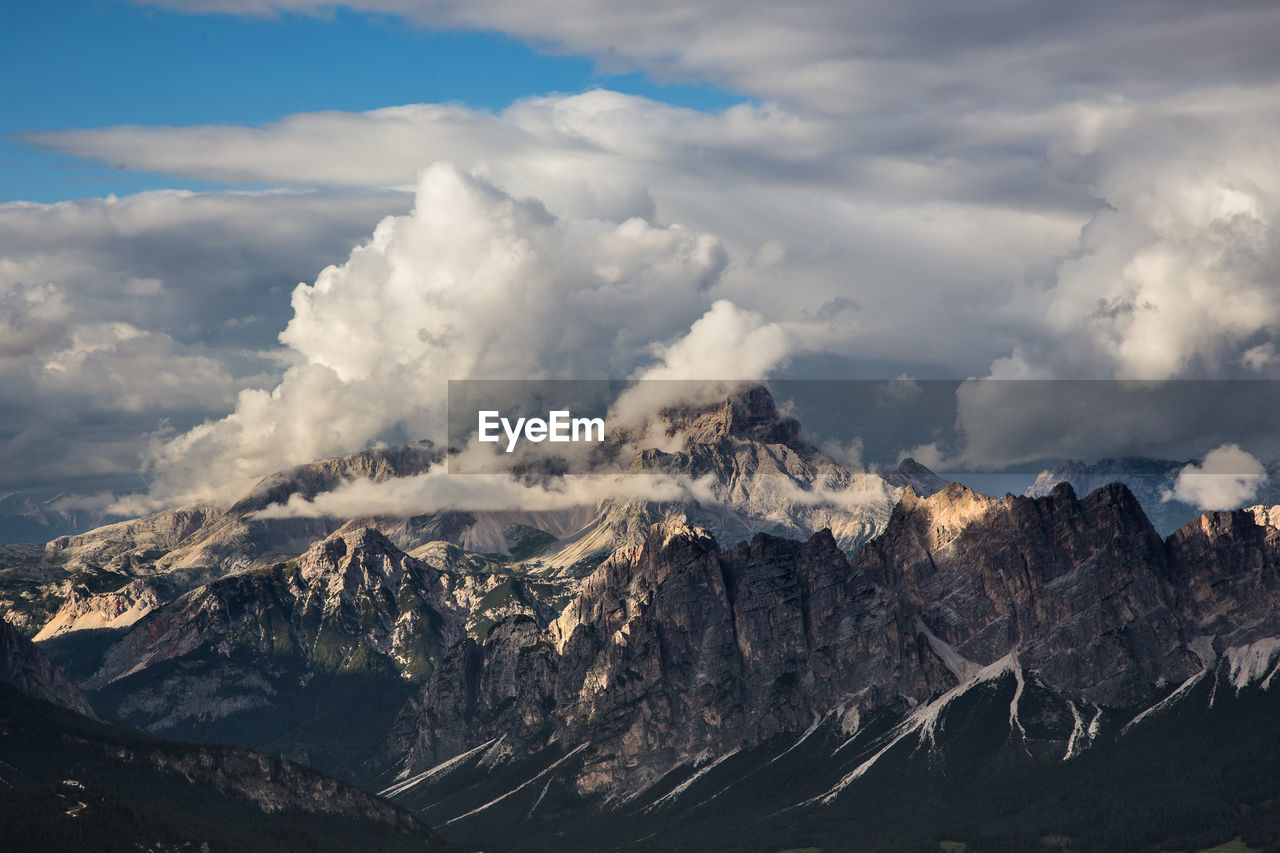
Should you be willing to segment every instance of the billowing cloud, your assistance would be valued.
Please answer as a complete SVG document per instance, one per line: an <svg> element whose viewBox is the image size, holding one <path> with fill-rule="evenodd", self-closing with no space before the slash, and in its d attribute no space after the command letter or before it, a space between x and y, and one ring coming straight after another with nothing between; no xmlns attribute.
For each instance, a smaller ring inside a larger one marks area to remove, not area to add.
<svg viewBox="0 0 1280 853"><path fill-rule="evenodd" d="M1179 472L1172 490L1164 496L1165 500L1175 499L1204 510L1220 510L1237 508L1251 502L1267 478L1267 473L1261 462L1235 444L1224 444L1205 455L1201 464L1190 463Z"/></svg>
<svg viewBox="0 0 1280 853"><path fill-rule="evenodd" d="M49 132L26 137L44 148L180 178L251 182L295 191L263 194L165 194L47 206L0 205L0 401L9 417L3 448L11 480L42 476L27 459L54 458L80 470L127 472L144 433L152 433L153 505L223 491L287 462L428 433L443 376L640 376L645 370L698 371L735 359L733 347L702 347L699 328L746 340L737 366L788 363L798 374L1008 378L1280 377L1275 139L1280 135L1280 71L1273 62L1280 10L1266 4L1012 4L997 0L925 13L886 0L763 5L755 0L647 5L642 11L610 1L587 9L506 0L154 0L151 5L192 12L325 14L335 6L388 14L422 25L501 31L541 48L597 56L603 67L641 68L658 78L710 81L754 100L711 114L606 91L529 97L493 114L461 105L402 105L364 113L303 113L258 126L120 127ZM935 459L1004 459L1009 426L990 432L984 448L934 445ZM1060 432L1050 398L1043 413L1020 413L1025 444ZM983 409L973 406L961 426L982 445ZM413 216L404 215L411 196L384 188L414 185L427 167ZM1159 439L1151 424L1110 417L1116 428ZM183 383L129 379L158 369L191 380Z"/></svg>
<svg viewBox="0 0 1280 853"><path fill-rule="evenodd" d="M55 204L0 203L0 412L0 489L33 489L48 497L61 492L91 494L139 488L139 461L150 434L186 429L210 417L225 415L242 386L270 381L281 370L274 339L290 315L289 292L300 279L313 277L327 260L337 260L385 214L406 210L412 198L404 193L353 191L338 193L221 193L153 192L122 199L93 199Z"/></svg>
<svg viewBox="0 0 1280 853"><path fill-rule="evenodd" d="M1089 115L1090 132L1076 155L1093 164L1094 193L1106 204L1084 226L1077 249L1057 267L1052 286L1026 290L1012 310L1027 310L1028 327L1040 327L1041 336L1027 335L1011 356L996 361L991 372L997 377L1076 374L1155 379L1183 376L1274 375L1273 339L1280 331L1280 294L1274 285L1280 269L1280 179L1272 165L1276 157L1275 133L1280 121L1274 90L1209 92L1145 108L1120 102Z"/></svg>
<svg viewBox="0 0 1280 853"><path fill-rule="evenodd" d="M494 115L455 106L418 105L359 114L305 113L264 127L122 128L43 134L31 138L64 152L204 178L251 179L258 182L332 185L407 183L428 163L445 158L488 179L516 197L535 197L556 217L681 224L717 236L729 259L714 294L774 322L790 324L805 348L874 363L931 365L924 373L976 374L1009 350L1018 328L994 312L1032 271L1071 248L1096 203L1072 165L1046 171L1041 156L1005 158L1012 137L1018 149L1044 152L1071 117L1060 109L1028 119L1002 114L948 126L948 137L923 144L917 127L877 121L873 135L856 120L805 115L778 106L743 104L718 113L700 113L614 92L594 91L576 95L530 98Z"/></svg>
<svg viewBox="0 0 1280 853"><path fill-rule="evenodd" d="M312 285L302 284L293 293L294 317L280 336L294 362L274 389L241 391L233 413L153 446L150 463L156 478L151 497L158 505L210 496L230 497L270 470L360 448L394 433L442 437L446 380L470 378L624 378L654 359L655 348L678 334L684 339L656 351L677 357L706 337L695 321L717 329L726 322L775 354L779 333L725 303L710 307L709 292L726 263L716 239L675 225L659 228L636 218L618 223L553 216L536 200L512 198L494 185L450 165L437 163L423 173L412 213L383 220L368 243L356 248L345 263L325 269Z"/></svg>

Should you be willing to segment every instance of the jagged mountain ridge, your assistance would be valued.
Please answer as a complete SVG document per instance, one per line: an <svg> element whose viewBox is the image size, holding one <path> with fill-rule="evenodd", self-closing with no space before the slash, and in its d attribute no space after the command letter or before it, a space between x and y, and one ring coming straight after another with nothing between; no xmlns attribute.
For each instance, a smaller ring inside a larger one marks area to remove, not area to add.
<svg viewBox="0 0 1280 853"><path fill-rule="evenodd" d="M491 628L517 615L529 619L537 632L546 630L578 589L579 580L615 551L643 541L655 520L707 525L733 541L764 529L804 536L820 526L834 527L852 548L883 526L898 492L887 477L934 488L939 478L910 461L884 478L842 468L811 446L795 421L781 416L763 388L721 402L665 411L672 433L685 436L684 450L672 453L641 452L631 468L699 479L716 500L669 505L618 500L566 511L447 512L408 518L257 518L257 511L293 497L309 498L357 475L380 481L420 473L440 459L426 442L312 464L267 479L230 509L194 505L49 543L43 562L9 569L10 578L46 581L20 590L9 613L70 666L111 717L154 732L204 739L228 737L259 749L289 748L289 754L349 774L351 748L326 758L329 736L318 725L301 734L274 721L290 714L332 713L364 691L383 697L386 714L441 663L447 650L464 640L482 644ZM868 500L846 508L826 496L866 482ZM524 554L486 555L473 551L482 541ZM362 736L372 738L379 724L372 714Z"/></svg>
<svg viewBox="0 0 1280 853"><path fill-rule="evenodd" d="M570 586L620 546L642 541L650 524L680 514L727 542L745 540L761 530L800 538L827 527L850 552L884 527L900 489L895 483L915 482L917 488L936 491L944 482L911 460L885 476L867 475L838 465L805 441L795 420L780 416L767 390L750 388L723 403L665 410L670 429L686 436L686 450L677 453L641 452L630 467L634 472L658 472L698 479L710 489L711 500L670 505L606 500L597 505L550 511L447 511L418 516L361 518L259 517L257 512L295 497L306 500L358 477L377 482L424 473L443 457L428 441L369 451L301 466L270 476L232 506L192 505L49 542L41 553L0 567L0 601L14 623L43 640L73 630L129 628L139 618L190 590L228 574L264 567L299 555L320 540L351 523L375 527L406 552L442 540L474 552L494 553L561 576Z"/></svg>
<svg viewBox="0 0 1280 853"><path fill-rule="evenodd" d="M1090 464L1075 459L1041 472L1023 494L1029 497L1041 497L1050 493L1055 485L1062 482L1069 482L1078 494L1085 494L1114 482L1123 482L1136 496L1152 524L1162 536L1167 536L1200 516L1204 510L1172 497L1179 473L1188 465L1202 460L1179 461L1141 457L1106 458ZM1280 462L1273 462L1265 466L1267 475L1251 503L1268 506L1280 503Z"/></svg>
<svg viewBox="0 0 1280 853"><path fill-rule="evenodd" d="M558 786L562 819L575 808L614 810L655 797L682 768L702 769L787 736L803 739L821 726L842 726L853 739L865 721L880 720L878 736L817 800L829 804L900 742L931 750L944 709L977 686L1008 678L1012 695L1000 737L1058 760L1084 753L1107 730L1109 738L1173 705L1194 680L1212 677L1265 691L1280 665L1276 509L1210 514L1163 542L1128 489L1116 484L1080 499L1064 484L1044 499L985 497L954 484L931 498L903 497L886 531L849 561L826 534L802 543L764 536L724 552L703 532L673 524L654 526L644 546L620 551L587 579L577 597L545 634L530 622L510 623L481 643L460 645L402 712L385 752L390 792L415 803L415 787L425 784L433 803L450 796L452 774L475 782L477 765L528 767L540 786ZM502 820L502 807L471 802L464 812L432 811L432 817L473 829ZM1017 708L1030 686L1053 708L1032 737ZM514 796L526 778L515 775L504 786Z"/></svg>

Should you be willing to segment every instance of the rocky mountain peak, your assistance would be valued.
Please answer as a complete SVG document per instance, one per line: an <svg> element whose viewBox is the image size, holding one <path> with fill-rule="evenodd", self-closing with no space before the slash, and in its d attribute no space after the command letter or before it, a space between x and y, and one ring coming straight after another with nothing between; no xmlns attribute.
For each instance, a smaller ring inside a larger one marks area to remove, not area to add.
<svg viewBox="0 0 1280 853"><path fill-rule="evenodd" d="M404 582L406 574L419 573L426 568L394 545L385 535L372 527L352 525L342 529L314 545L297 560L302 578L312 584L327 577L323 582L334 588L343 587L370 588L397 587Z"/></svg>
<svg viewBox="0 0 1280 853"><path fill-rule="evenodd" d="M684 435L687 441L697 444L712 444L726 438L734 438L768 444L784 444L798 451L807 451L812 448L802 437L801 427L797 419L781 415L770 392L764 386L754 385L737 391L726 398L707 405L670 407L662 410L659 415L667 424L667 436Z"/></svg>
<svg viewBox="0 0 1280 853"><path fill-rule="evenodd" d="M883 479L893 486L901 488L911 488L917 497L928 497L944 489L949 482L911 457L907 457L893 470L882 472Z"/></svg>
<svg viewBox="0 0 1280 853"><path fill-rule="evenodd" d="M1000 499L978 493L958 482L951 482L939 491L926 497L918 495L914 486L908 485L894 511L894 517L903 516L900 525L910 518L913 527L923 527L931 532L931 538L936 541L946 538L948 533L958 532L990 511L993 506L1000 503ZM895 524L891 518L890 529Z"/></svg>

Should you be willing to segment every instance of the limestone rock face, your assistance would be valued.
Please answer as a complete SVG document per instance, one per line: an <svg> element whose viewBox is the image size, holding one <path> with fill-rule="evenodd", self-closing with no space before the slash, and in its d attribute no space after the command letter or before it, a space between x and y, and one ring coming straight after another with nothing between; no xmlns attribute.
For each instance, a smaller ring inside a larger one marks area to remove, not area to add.
<svg viewBox="0 0 1280 853"><path fill-rule="evenodd" d="M419 773L479 745L507 756L531 755L551 743L586 749L573 781L579 793L627 800L680 765L758 745L777 733L798 732L834 716L854 732L863 718L931 706L940 696L1007 672L1051 694L1068 721L1084 709L1139 707L1212 671L1221 655L1237 680L1257 669L1260 681L1273 658L1280 596L1280 509L1211 514L1163 542L1125 485L1106 486L1080 500L1066 483L1040 498L982 496L954 483L927 499L907 490L882 535L865 545L851 562L828 531L799 542L763 534L725 551L702 529L677 521L654 524L641 544L621 548L583 582L576 596L542 635L530 621L499 625L486 641L455 650L401 715L383 758L405 774ZM1075 733L1068 749L1082 749L1091 736Z"/></svg>
<svg viewBox="0 0 1280 853"><path fill-rule="evenodd" d="M454 652L401 715L388 754L401 754L405 769L418 772L475 745L501 739L514 754L540 748L550 738L567 745L591 743L584 771L576 780L580 792L609 794L642 787L699 752L756 743L780 731L802 729L838 704L870 709L950 687L956 678L922 644L912 615L893 594L856 572L828 532L802 542L761 535L724 553L705 532L674 521L652 526L643 545L622 549L584 581L580 593L550 627L543 641L529 621L495 628L482 649L470 644Z"/></svg>
<svg viewBox="0 0 1280 853"><path fill-rule="evenodd" d="M1199 634L1213 637L1215 651L1280 635L1280 507L1259 506L1230 512L1210 512L1177 530L1169 539L1170 552L1178 573L1181 613Z"/></svg>
<svg viewBox="0 0 1280 853"><path fill-rule="evenodd" d="M953 484L929 499L918 499L909 491L896 509L887 534L860 552L855 564L881 583L899 590L917 608L929 630L966 660L984 667L1017 648L1023 665L1039 670L1054 684L1076 691L1088 701L1117 705L1139 701L1152 684L1162 680L1181 681L1201 668L1199 659L1185 647L1176 610L1173 563L1130 491L1121 484L1107 485L1079 501L1068 484L1059 484L1048 496L1036 499L1010 496L996 499Z"/></svg>
<svg viewBox="0 0 1280 853"><path fill-rule="evenodd" d="M356 526L322 540L296 560L221 578L199 587L157 611L108 650L89 685L96 688L168 660L176 660L206 645L226 657L242 650L258 657L293 660L313 670L337 672L388 671L410 680L424 676L440 658L443 650L465 636L468 617L486 588L469 577L436 569L400 551L377 530Z"/></svg>

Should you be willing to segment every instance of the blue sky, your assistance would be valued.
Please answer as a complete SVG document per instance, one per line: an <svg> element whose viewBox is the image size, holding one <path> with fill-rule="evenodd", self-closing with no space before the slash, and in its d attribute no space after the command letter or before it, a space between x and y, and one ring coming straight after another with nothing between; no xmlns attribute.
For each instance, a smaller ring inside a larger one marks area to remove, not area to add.
<svg viewBox="0 0 1280 853"><path fill-rule="evenodd" d="M535 51L521 40L497 32L430 31L384 15L338 10L322 17L286 13L270 17L185 14L106 0L7 0L0 33L0 173L0 201L52 201L171 187L206 189L211 185L188 178L131 172L42 151L15 137L27 132L121 125L261 124L292 113L325 110L361 111L402 104L456 101L495 111L524 96L604 87L698 109L719 109L745 99L706 85L658 85L641 73L600 74L591 58Z"/></svg>

